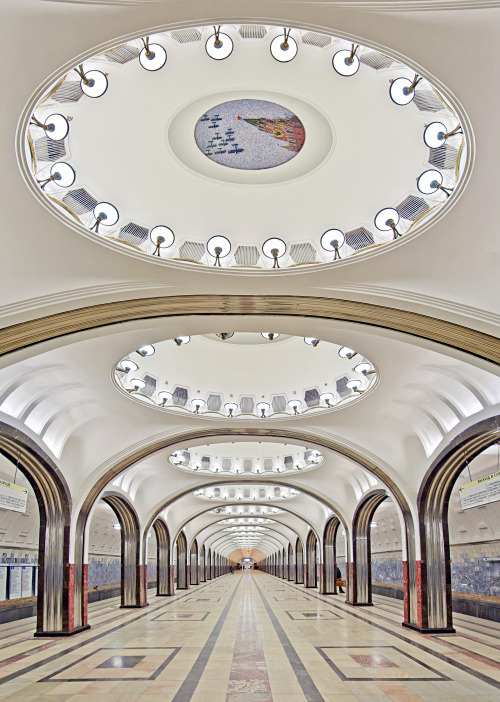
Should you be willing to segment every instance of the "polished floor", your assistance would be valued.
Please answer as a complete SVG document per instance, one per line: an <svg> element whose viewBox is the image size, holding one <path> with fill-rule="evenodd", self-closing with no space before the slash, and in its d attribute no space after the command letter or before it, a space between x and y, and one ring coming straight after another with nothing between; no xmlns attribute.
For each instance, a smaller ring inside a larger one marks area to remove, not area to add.
<svg viewBox="0 0 500 702"><path fill-rule="evenodd" d="M33 619L0 626L0 700L60 702L88 702L93 699L105 702L318 702L326 701L347 702L395 702L500 701L500 624L456 614L457 635L421 635L401 627L402 602L377 596L374 608L354 608L345 604L341 596L322 596L316 591L259 572L246 571L195 586L172 597L151 597L150 607L138 610L120 610L116 599L89 606L92 629L69 639L33 639Z"/></svg>

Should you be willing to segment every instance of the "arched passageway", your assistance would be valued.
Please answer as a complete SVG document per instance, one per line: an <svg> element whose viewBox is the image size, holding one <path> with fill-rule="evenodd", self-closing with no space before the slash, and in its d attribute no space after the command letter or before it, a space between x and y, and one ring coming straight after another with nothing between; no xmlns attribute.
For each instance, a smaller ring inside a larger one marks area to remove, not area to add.
<svg viewBox="0 0 500 702"><path fill-rule="evenodd" d="M176 549L176 565L177 589L186 589L189 587L187 558L187 543L185 535L182 530L178 535Z"/></svg>
<svg viewBox="0 0 500 702"><path fill-rule="evenodd" d="M293 547L291 543L289 543L288 548L288 575L287 577L288 581L292 581L295 579L295 575L294 554Z"/></svg>
<svg viewBox="0 0 500 702"><path fill-rule="evenodd" d="M157 556L157 596L168 596L174 594L174 574L170 559L171 544L170 543L170 537L167 525L161 518L157 518L153 523L153 527L156 536Z"/></svg>
<svg viewBox="0 0 500 702"><path fill-rule="evenodd" d="M295 557L295 582L298 584L304 584L304 558L302 541L298 537L296 542Z"/></svg>
<svg viewBox="0 0 500 702"><path fill-rule="evenodd" d="M306 544L306 557L305 580L305 588L315 588L317 585L317 541L316 536L312 530L310 530L307 537Z"/></svg>
<svg viewBox="0 0 500 702"><path fill-rule="evenodd" d="M371 536L370 532L373 515L377 508L388 496L385 490L375 490L365 495L358 505L354 514L352 527L353 549L353 557L347 592L347 603L358 606L367 606L372 605L371 560Z"/></svg>
<svg viewBox="0 0 500 702"><path fill-rule="evenodd" d="M189 581L191 585L199 585L198 556L198 544L196 539L194 539L191 545L190 552L189 577Z"/></svg>
<svg viewBox="0 0 500 702"><path fill-rule="evenodd" d="M337 516L332 516L328 521L325 526L323 538L323 574L321 591L325 594L337 594L338 590L337 585L337 578L336 565L337 561L336 548L336 540L340 521Z"/></svg>
<svg viewBox="0 0 500 702"><path fill-rule="evenodd" d="M206 575L205 552L205 547L206 546L202 545L199 551L199 582L206 582Z"/></svg>
<svg viewBox="0 0 500 702"><path fill-rule="evenodd" d="M140 529L138 516L134 508L121 494L106 493L101 499L115 512L120 527L121 543L121 608L135 608L145 606L147 602L147 593L145 583L145 574L140 559Z"/></svg>
<svg viewBox="0 0 500 702"><path fill-rule="evenodd" d="M450 562L450 544L448 524L448 508L453 486L469 460L470 461L485 449L500 439L500 417L496 416L475 424L458 436L433 462L425 476L419 491L418 500L419 525L421 545L421 559L417 564L417 581L421 595L418 603L417 624L408 623L405 616L405 625L423 632L453 632L451 573Z"/></svg>

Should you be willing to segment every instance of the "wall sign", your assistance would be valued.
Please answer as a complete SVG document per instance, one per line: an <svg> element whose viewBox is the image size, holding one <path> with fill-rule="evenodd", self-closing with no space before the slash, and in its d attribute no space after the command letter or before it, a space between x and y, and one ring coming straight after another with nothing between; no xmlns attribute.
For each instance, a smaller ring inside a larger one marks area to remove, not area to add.
<svg viewBox="0 0 500 702"><path fill-rule="evenodd" d="M500 500L500 472L495 472L459 487L459 493L462 510L487 504Z"/></svg>
<svg viewBox="0 0 500 702"><path fill-rule="evenodd" d="M16 599L21 598L22 586L22 570L23 570L21 566L15 566L10 568L9 593L9 599Z"/></svg>
<svg viewBox="0 0 500 702"><path fill-rule="evenodd" d="M28 492L28 488L17 485L8 481L0 480L0 508L7 509L13 511L25 513L27 504Z"/></svg>

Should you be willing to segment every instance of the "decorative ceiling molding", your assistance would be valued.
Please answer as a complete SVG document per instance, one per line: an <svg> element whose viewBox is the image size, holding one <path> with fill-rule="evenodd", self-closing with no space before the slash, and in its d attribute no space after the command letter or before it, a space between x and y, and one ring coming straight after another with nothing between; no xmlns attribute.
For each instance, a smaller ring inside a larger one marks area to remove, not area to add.
<svg viewBox="0 0 500 702"><path fill-rule="evenodd" d="M457 324L405 310L340 299L298 296L234 295L193 295L150 298L114 302L80 308L9 326L0 331L0 356L47 341L80 332L129 321L179 316L230 315L266 315L300 317L341 321L381 328L428 340L469 354L500 366L500 342L498 338Z"/></svg>

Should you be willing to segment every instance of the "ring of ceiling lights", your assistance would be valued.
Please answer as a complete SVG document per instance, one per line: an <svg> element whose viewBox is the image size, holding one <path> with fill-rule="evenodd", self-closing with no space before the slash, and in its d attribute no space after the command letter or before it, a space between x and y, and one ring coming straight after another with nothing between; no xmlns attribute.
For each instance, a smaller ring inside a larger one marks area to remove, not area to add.
<svg viewBox="0 0 500 702"><path fill-rule="evenodd" d="M177 450L169 456L169 462L175 467L184 471L207 475L215 474L232 476L239 475L246 477L256 475L263 476L281 474L300 473L311 470L321 465L324 459L320 451L292 444L279 444L248 442L233 443L198 446L184 450Z"/></svg>
<svg viewBox="0 0 500 702"><path fill-rule="evenodd" d="M262 515L268 516L269 515L283 514L284 510L277 507L265 504L266 505L254 504L247 505L234 504L217 507L209 511L211 514L228 515L230 518L235 517L242 518L246 516L253 517L258 517Z"/></svg>
<svg viewBox="0 0 500 702"><path fill-rule="evenodd" d="M155 262L197 263L250 273L259 270L343 263L353 255L377 253L431 227L459 197L470 175L473 158L473 135L467 115L445 86L422 77L420 69L399 55L352 43L350 39L294 28L290 30L288 54L283 53L284 29L274 26L235 24L221 27L222 53L214 52L214 27L166 30L147 37L127 36L73 61L41 87L26 106L18 128L18 160L29 187L53 214L77 231L101 243ZM167 134L177 115L197 100L219 104L222 98L232 99L235 71L240 96L272 100L297 113L307 131L303 147L296 157L275 168L250 172L250 182L241 179L243 171L211 162L199 149L189 123L190 139L182 155L176 142L174 152ZM222 237L224 252L219 255L208 245L213 236ZM197 208L193 208L186 197L196 186ZM330 123L331 147L319 124ZM197 149L198 168L192 168L191 158ZM363 165L352 158L354 143ZM146 130L141 128L141 115L149 120ZM317 139L325 145L322 161ZM257 91L254 75L261 75ZM188 97L184 87L195 87ZM278 247L268 241L283 241Z"/></svg>
<svg viewBox="0 0 500 702"><path fill-rule="evenodd" d="M203 419L226 417L232 419L251 417L281 419L338 410L365 397L378 384L378 374L372 363L353 349L310 337L298 337L273 333L224 332L190 337L184 336L143 346L119 361L113 371L114 384L131 399L166 412L184 414L194 414Z"/></svg>
<svg viewBox="0 0 500 702"><path fill-rule="evenodd" d="M256 502L269 502L289 500L299 496L300 492L296 489L285 486L279 486L261 483L255 483L242 483L237 485L215 484L208 487L196 489L192 492L194 496L200 499L207 500L239 502L249 503Z"/></svg>

